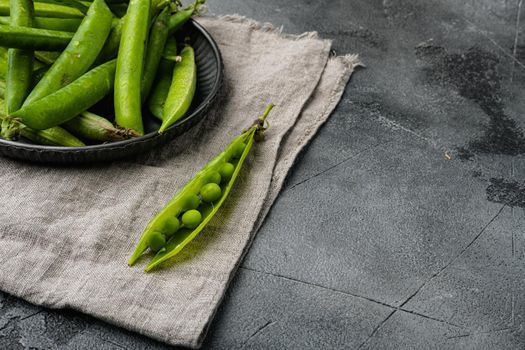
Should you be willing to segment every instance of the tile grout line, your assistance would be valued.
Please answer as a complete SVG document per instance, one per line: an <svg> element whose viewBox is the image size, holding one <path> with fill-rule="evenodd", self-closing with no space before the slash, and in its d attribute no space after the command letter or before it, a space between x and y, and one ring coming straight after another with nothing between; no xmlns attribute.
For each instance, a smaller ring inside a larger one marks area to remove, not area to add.
<svg viewBox="0 0 525 350"><path fill-rule="evenodd" d="M381 145L386 143L381 142L376 144L375 144L370 147L367 148L340 161L317 173L286 188L281 192L283 192L294 189L294 188L307 182L335 168L360 155L365 152L373 149Z"/></svg>
<svg viewBox="0 0 525 350"><path fill-rule="evenodd" d="M506 206L505 203L493 217L469 243L451 260L435 273L426 281L412 294L399 306L402 307L405 305L413 298L430 282L444 271L466 252L478 239L485 231L496 219L501 213Z"/></svg>
<svg viewBox="0 0 525 350"><path fill-rule="evenodd" d="M438 322L447 324L452 326L461 328L460 326L452 323L423 314L413 311L404 309L400 307L396 306L371 298L360 295L355 294L345 291L333 288L310 282L304 281L294 278L255 269L243 266L238 267L244 270L271 276L290 281L326 290L333 292L338 293L360 299L380 305L389 308L394 310L392 311L399 311L435 321Z"/></svg>

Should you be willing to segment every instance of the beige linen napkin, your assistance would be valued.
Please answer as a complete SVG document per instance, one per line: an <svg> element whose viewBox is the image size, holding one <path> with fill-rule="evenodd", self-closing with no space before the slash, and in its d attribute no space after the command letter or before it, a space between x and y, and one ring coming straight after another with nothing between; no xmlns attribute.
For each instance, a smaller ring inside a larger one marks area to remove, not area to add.
<svg viewBox="0 0 525 350"><path fill-rule="evenodd" d="M296 36L283 34L269 25L262 25L238 16L219 17L206 17L197 19L218 42L224 59L224 83L222 95L206 120L170 144L137 158L135 162L116 162L111 165L72 167L53 167L0 159L0 181L3 189L0 194L0 289L34 303L53 308L72 308L173 345L200 347L209 324L243 255L277 195L296 156L334 109L354 68L359 62L356 56L329 57L331 41L319 39L314 32ZM230 196L223 207L202 233L163 269L146 275L142 270L146 261L141 259L135 268L127 267L126 262L147 223L189 179L259 115L270 100L277 105L269 116L270 125L265 142L256 144Z"/></svg>

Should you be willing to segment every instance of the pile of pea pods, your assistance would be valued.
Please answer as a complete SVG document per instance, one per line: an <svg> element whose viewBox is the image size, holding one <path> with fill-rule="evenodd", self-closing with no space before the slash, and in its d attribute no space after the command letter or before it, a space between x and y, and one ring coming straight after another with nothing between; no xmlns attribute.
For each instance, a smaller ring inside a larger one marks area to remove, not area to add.
<svg viewBox="0 0 525 350"><path fill-rule="evenodd" d="M178 0L34 0L0 0L0 104L0 137L10 140L21 139L38 144L75 147L139 137L144 134L143 113L147 108L161 123L160 134L187 113L195 94L197 71L193 49L187 42L177 43L173 36L201 7L205 0L198 0L184 8ZM108 101L115 107L101 113L97 113L101 104L107 105Z"/></svg>

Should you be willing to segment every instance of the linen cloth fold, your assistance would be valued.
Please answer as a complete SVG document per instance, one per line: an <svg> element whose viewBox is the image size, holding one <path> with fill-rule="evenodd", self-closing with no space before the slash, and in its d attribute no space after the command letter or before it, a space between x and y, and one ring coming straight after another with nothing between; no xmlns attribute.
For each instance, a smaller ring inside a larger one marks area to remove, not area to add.
<svg viewBox="0 0 525 350"><path fill-rule="evenodd" d="M210 322L238 265L276 197L297 155L335 108L354 69L360 63L356 55L330 57L331 41L319 39L316 33L286 35L267 24L262 24L237 16L197 18L219 44L224 61L224 84L221 96L206 119L184 135L163 147L129 161L103 165L67 167L42 166L0 158L0 182L3 188L0 195L0 289L33 303L53 308L72 308L170 344L197 348L201 345ZM270 123L265 142L255 144L227 201L205 230L164 268L148 274L143 272L146 258L130 269L126 263L147 223L189 179L261 113L269 101L277 105L268 117Z"/></svg>

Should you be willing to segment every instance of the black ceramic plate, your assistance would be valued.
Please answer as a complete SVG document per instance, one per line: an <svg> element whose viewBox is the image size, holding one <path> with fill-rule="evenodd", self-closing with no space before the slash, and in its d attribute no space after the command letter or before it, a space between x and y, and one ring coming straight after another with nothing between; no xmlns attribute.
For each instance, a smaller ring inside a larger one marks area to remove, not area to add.
<svg viewBox="0 0 525 350"><path fill-rule="evenodd" d="M0 155L35 162L60 163L64 164L75 163L104 162L140 153L161 145L182 134L200 121L205 118L207 111L216 98L222 82L222 60L218 46L209 33L199 24L192 20L185 25L178 35L180 43L185 37L190 37L190 43L195 50L195 56L197 68L197 85L196 92L192 106L186 116L170 127L161 135L157 133L159 122L144 110L144 124L147 134L138 138L122 141L96 145L90 145L83 147L67 147L45 146L15 141L0 140Z"/></svg>

